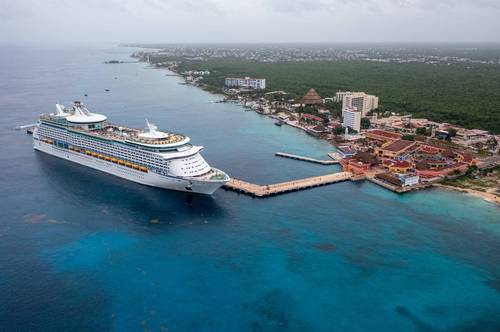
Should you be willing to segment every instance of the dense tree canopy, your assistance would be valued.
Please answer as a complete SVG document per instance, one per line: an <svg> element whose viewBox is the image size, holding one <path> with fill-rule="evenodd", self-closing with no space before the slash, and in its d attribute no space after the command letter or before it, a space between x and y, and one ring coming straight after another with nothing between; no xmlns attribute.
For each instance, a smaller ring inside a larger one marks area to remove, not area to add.
<svg viewBox="0 0 500 332"><path fill-rule="evenodd" d="M311 86L323 97L330 97L340 90L362 91L379 96L384 109L402 113L410 113L417 117L425 117L435 121L452 123L470 128L481 128L500 134L500 65L478 65L454 64L449 66L411 63L402 64L392 63L374 63L363 61L344 61L328 62L324 61L296 62L260 63L242 59L230 58L216 58L203 61L180 61L179 71L198 69L207 69L211 71L211 75L204 78L203 82L212 90L219 90L224 86L224 76L242 76L265 77L267 81L267 90L284 90L290 93L290 98L297 98L303 96Z"/></svg>

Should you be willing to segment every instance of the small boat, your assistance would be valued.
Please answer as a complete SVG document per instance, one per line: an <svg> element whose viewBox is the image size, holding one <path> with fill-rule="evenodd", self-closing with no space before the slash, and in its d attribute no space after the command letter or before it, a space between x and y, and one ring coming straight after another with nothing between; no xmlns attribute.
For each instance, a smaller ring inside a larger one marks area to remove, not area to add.
<svg viewBox="0 0 500 332"><path fill-rule="evenodd" d="M109 92L111 90L109 89L105 89L106 92Z"/></svg>
<svg viewBox="0 0 500 332"><path fill-rule="evenodd" d="M84 94L85 97L89 96L87 95L89 94Z"/></svg>
<svg viewBox="0 0 500 332"><path fill-rule="evenodd" d="M280 119L278 122L277 120L274 124L277 126L282 126L283 123Z"/></svg>

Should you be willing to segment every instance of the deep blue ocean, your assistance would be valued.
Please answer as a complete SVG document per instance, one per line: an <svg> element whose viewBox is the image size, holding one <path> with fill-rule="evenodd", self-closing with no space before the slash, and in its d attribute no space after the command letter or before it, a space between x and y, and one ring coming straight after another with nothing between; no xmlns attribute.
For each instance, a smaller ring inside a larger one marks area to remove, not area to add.
<svg viewBox="0 0 500 332"><path fill-rule="evenodd" d="M327 143L288 126L275 127L272 120L231 104L212 103L219 98L194 87L181 85L178 77L166 76L167 71L148 68L144 63L104 64L105 59L129 60L133 49L114 47L0 46L0 331L500 331L500 207L465 194L436 190L398 195L368 183L343 183L265 199L255 199L220 189L211 197L150 188L33 151L30 135L13 127L35 122L39 114L53 111L57 102L67 104L80 99L93 111L106 114L111 121L144 128L146 118L164 129L184 133L196 144L206 146L203 154L209 163L232 176L263 184L336 171L336 166L321 166L275 157L276 150L324 158L333 148Z"/></svg>

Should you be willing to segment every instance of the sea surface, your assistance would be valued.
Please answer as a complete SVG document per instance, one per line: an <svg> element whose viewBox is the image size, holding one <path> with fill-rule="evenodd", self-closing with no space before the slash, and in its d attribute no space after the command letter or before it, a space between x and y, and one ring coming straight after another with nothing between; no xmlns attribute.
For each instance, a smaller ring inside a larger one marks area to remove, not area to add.
<svg viewBox="0 0 500 332"><path fill-rule="evenodd" d="M194 143L205 146L203 154L210 164L236 177L263 184L337 171L338 166L323 166L275 157L276 150L322 158L333 149L329 144L288 126L276 127L270 119L231 104L212 103L219 98L194 87L180 85L181 79L142 63L104 64L105 59L130 60L131 48L87 46L28 46L0 45L0 331L500 331L500 207L462 193L434 190L398 195L368 183L343 183L265 199L255 199L220 189L211 197L174 192L143 186L34 151L29 134L12 128L35 122L40 113L53 112L55 104L82 100L91 111L107 114L111 121L144 128L146 118L161 128L189 135Z"/></svg>

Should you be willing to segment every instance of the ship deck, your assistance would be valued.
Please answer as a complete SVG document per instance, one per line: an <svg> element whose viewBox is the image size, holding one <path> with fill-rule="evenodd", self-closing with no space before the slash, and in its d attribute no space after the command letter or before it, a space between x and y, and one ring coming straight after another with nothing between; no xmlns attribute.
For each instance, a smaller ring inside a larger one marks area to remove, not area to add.
<svg viewBox="0 0 500 332"><path fill-rule="evenodd" d="M120 141L130 141L135 142L140 144L155 145L167 145L177 143L182 141L186 139L186 136L179 134L169 133L168 137L159 139L149 139L138 136L144 131L137 129L131 128L114 124L107 124L107 126L101 129L96 129L84 132L97 136Z"/></svg>

